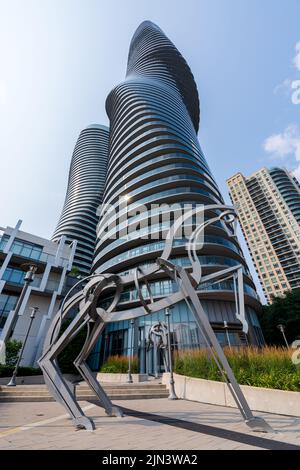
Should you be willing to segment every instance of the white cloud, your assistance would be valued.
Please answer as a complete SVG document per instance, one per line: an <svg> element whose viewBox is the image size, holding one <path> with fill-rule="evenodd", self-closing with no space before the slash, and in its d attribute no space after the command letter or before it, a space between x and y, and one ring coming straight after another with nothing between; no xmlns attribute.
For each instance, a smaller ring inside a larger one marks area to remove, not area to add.
<svg viewBox="0 0 300 470"><path fill-rule="evenodd" d="M293 80L288 78L282 82L275 87L273 91L274 94L283 93L287 95L291 96L291 100L293 104L300 105L300 79ZM300 71L300 41L298 41L295 46L295 50L296 54L293 59L293 64L297 71Z"/></svg>
<svg viewBox="0 0 300 470"><path fill-rule="evenodd" d="M296 68L300 71L300 40L298 43L297 41L295 48L296 54L293 60L293 63Z"/></svg>
<svg viewBox="0 0 300 470"><path fill-rule="evenodd" d="M291 83L291 87L294 91L295 90L292 94L292 98L291 99L293 104L298 105L300 104L300 80L295 80Z"/></svg>
<svg viewBox="0 0 300 470"><path fill-rule="evenodd" d="M273 93L276 94L283 92L283 93L288 94L290 93L291 83L292 85L292 80L287 78L281 83L274 88Z"/></svg>
<svg viewBox="0 0 300 470"><path fill-rule="evenodd" d="M266 139L264 143L264 147L265 151L272 154L277 157L285 157L289 155L294 155L295 159L300 161L300 131L296 125L291 124L281 133L272 135Z"/></svg>
<svg viewBox="0 0 300 470"><path fill-rule="evenodd" d="M263 145L265 151L273 156L273 157L282 159L284 161L289 157L293 157L297 163L297 167L293 170L296 177L300 179L300 159L300 129L295 125L291 124L281 133L272 135L266 139Z"/></svg>

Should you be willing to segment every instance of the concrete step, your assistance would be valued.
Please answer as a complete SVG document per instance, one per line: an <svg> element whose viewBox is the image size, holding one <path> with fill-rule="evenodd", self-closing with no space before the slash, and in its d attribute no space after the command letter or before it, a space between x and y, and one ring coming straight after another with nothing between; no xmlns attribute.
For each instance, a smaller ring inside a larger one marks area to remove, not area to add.
<svg viewBox="0 0 300 470"><path fill-rule="evenodd" d="M0 396L5 395L10 395L23 394L27 395L36 394L47 394L49 393L46 387L37 389L33 387L27 388L26 389L21 386L15 387L3 387L0 391ZM104 390L108 393L116 391L123 393L137 393L145 391L149 392L149 393L157 391L161 391L165 390L165 386L138 387L134 386L130 387L121 387L115 386L109 387L103 386ZM90 388L87 386L85 387L76 387L76 394L92 392Z"/></svg>
<svg viewBox="0 0 300 470"><path fill-rule="evenodd" d="M168 396L168 392L164 384L153 382L151 383L117 384L102 384L104 389L110 398L115 400L122 399L139 399L164 398ZM15 387L0 386L0 402L40 402L54 401L49 393L47 387L44 385L19 385ZM78 400L92 400L96 397L92 390L85 384L81 384L76 387L76 392Z"/></svg>
<svg viewBox="0 0 300 470"><path fill-rule="evenodd" d="M101 386L107 390L116 389L128 390L135 389L140 390L145 389L150 390L159 388L160 389L165 389L165 385L158 383L147 383L120 384L116 383L112 384L104 383L102 381ZM48 391L46 385L18 385L15 387L8 387L5 385L0 385L0 391L13 391L18 389L27 391L31 390L38 391ZM89 385L85 384L80 384L76 386L77 390L89 390Z"/></svg>
<svg viewBox="0 0 300 470"><path fill-rule="evenodd" d="M145 383L119 384L111 384L100 382L99 382L103 388L109 389L113 388L124 389L129 389L133 388L140 389L164 388L165 388L165 385L160 383L150 383ZM79 389L84 388L88 388L88 385L84 384L81 384L77 385L78 390Z"/></svg>
<svg viewBox="0 0 300 470"><path fill-rule="evenodd" d="M29 396L27 395L34 396L48 396L50 395L49 392L45 391L37 391L33 390L27 391L19 391L15 390L17 391L5 391L0 392L0 398L5 397L24 396Z"/></svg>
<svg viewBox="0 0 300 470"><path fill-rule="evenodd" d="M142 394L144 393L149 394L153 394L162 393L166 390L157 388L149 390L150 389L146 389L136 390L138 389L124 390L115 388L110 390L104 389L109 395L117 394L124 395L129 395ZM27 395L34 396L48 396L51 394L45 390L41 391L31 390L26 391L20 390L7 390L0 392L0 397L29 396ZM76 392L77 396L85 395L94 394L93 390L87 389L83 390L77 390Z"/></svg>
<svg viewBox="0 0 300 470"><path fill-rule="evenodd" d="M22 396L6 396L0 397L0 403L5 403L10 402L8 403L27 402L52 402L55 400L49 395L39 396L26 395ZM121 394L109 394L109 397L113 400L128 400L143 399L168 398L168 392L161 392L156 394L150 393L152 394L146 393L141 393L129 395ZM95 400L95 395L82 395L78 396L78 401L88 401Z"/></svg>
<svg viewBox="0 0 300 470"><path fill-rule="evenodd" d="M161 395L168 393L167 390L155 390L150 392L145 390L143 391L132 391L122 392L117 390L113 390L115 391L107 392L108 396L112 397L117 395L120 396L125 396L150 395L154 396ZM88 395L92 395L94 396L93 392L88 391L90 392L81 393L77 393L77 397L80 397Z"/></svg>

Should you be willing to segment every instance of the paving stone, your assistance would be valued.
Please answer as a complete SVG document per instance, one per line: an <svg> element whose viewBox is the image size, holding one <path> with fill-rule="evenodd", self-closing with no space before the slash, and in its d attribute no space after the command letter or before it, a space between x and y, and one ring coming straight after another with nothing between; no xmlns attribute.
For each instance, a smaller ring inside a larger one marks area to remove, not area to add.
<svg viewBox="0 0 300 470"><path fill-rule="evenodd" d="M257 438L293 444L300 446L300 418L259 413L254 414L264 417L277 432L268 434L252 432L243 422L237 410L223 407L179 400L175 402L165 399L149 399L145 400L116 401L115 403L134 412L150 413L139 417L128 415L121 419L107 417L103 409L95 406L87 410L86 414L95 420L96 430L93 434L84 430L76 431L71 420L65 416L65 410L58 404L53 402L37 403L9 403L1 405L0 449L102 449L111 450L118 449L175 450L220 449L262 449L263 445L257 446ZM180 427L181 422L171 422L172 426L165 422L166 418L202 425L201 432L194 427L190 430ZM240 442L236 437L236 433L240 433L248 438L247 442ZM151 420L153 416L157 419L164 419L163 423ZM223 434L223 430L232 431L231 437L227 434ZM82 407L91 406L86 402L81 402ZM22 429L25 425L30 427ZM34 426L39 421L40 425Z"/></svg>

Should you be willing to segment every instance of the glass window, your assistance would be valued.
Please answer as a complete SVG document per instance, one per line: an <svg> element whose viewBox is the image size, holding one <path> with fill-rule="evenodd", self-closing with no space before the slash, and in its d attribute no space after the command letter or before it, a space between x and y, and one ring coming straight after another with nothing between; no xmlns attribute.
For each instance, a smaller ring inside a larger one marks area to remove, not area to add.
<svg viewBox="0 0 300 470"><path fill-rule="evenodd" d="M26 246L24 246L23 248L22 246L21 254L20 252L21 256L27 257L30 257L32 250L32 249Z"/></svg>
<svg viewBox="0 0 300 470"><path fill-rule="evenodd" d="M27 258L31 258L36 260L40 259L41 253L42 255L42 247L34 244L16 239L15 239L13 243L11 248L12 252L16 254Z"/></svg>
<svg viewBox="0 0 300 470"><path fill-rule="evenodd" d="M3 279L9 282L22 285L24 283L24 279L25 273L21 270L16 268L8 267L5 271L3 277Z"/></svg>
<svg viewBox="0 0 300 470"><path fill-rule="evenodd" d="M31 253L31 258L34 259L39 260L39 259L41 255L41 250L33 249Z"/></svg>
<svg viewBox="0 0 300 470"><path fill-rule="evenodd" d="M1 294L0 297L0 329L3 329L4 325L5 325L6 319L10 311L15 307L17 300L17 296L13 296L5 294Z"/></svg>
<svg viewBox="0 0 300 470"><path fill-rule="evenodd" d="M14 242L12 246L12 249L13 253L18 254L20 254L22 249L22 245L20 243L16 242Z"/></svg>

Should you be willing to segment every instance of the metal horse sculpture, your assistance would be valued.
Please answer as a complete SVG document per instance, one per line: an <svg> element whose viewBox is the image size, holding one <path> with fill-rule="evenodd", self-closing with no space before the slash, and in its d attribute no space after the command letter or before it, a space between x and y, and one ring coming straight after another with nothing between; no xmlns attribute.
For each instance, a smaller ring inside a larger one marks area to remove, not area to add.
<svg viewBox="0 0 300 470"><path fill-rule="evenodd" d="M134 274L121 277L114 274L94 274L86 278L87 283L83 289L70 297L72 290L68 294L50 326L44 345L43 355L39 361L47 385L52 396L66 408L77 427L91 430L95 429L93 421L85 416L76 399L74 385L64 378L57 363L57 357L77 334L85 327L87 328L86 340L82 349L74 364L83 378L96 394L101 405L109 416L122 416L121 410L112 404L102 387L94 377L86 362L106 323L140 317L164 309L184 300L193 314L199 330L229 389L247 425L254 430L266 432L272 429L262 418L254 417L209 322L196 291L198 286L207 282L219 282L230 277L234 279L236 303L236 316L241 321L245 334L249 330L245 315L242 265L238 265L203 276L197 253L197 242L207 226L221 221L230 236L235 235L236 219L236 212L231 206L219 205L210 205L200 209L214 212L218 215L201 223L192 234L187 245L187 250L191 265L188 269L174 264L170 259L174 239L183 223L199 213L200 208L194 208L176 220L169 231L162 254L151 267L144 270L137 268ZM179 290L162 299L154 301L147 278L152 274L161 270L177 284ZM116 310L123 287L135 283L141 306L128 310ZM106 289L115 288L114 298L110 306L105 309L98 306L100 297ZM60 336L60 329L69 312L76 307L80 310ZM145 284L149 297L148 303L142 295L141 282Z"/></svg>

